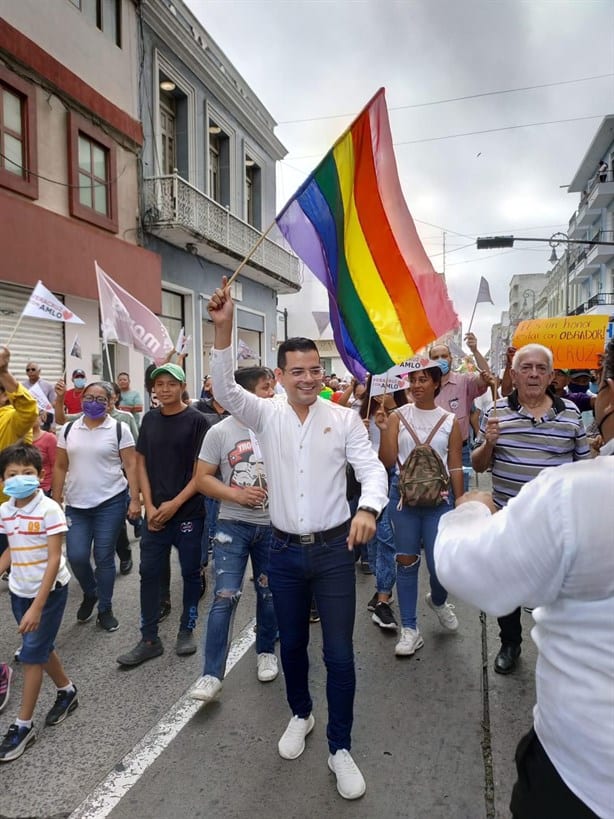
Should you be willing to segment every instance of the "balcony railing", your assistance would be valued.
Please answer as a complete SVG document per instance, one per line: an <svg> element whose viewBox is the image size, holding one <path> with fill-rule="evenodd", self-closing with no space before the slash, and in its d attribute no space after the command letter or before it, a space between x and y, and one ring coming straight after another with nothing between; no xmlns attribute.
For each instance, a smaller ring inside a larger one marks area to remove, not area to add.
<svg viewBox="0 0 614 819"><path fill-rule="evenodd" d="M261 237L262 233L233 214L227 209L176 174L144 179L145 208L143 221L147 230L182 248L193 243L200 254L207 257L207 247L212 249L218 262L220 253L240 261L247 255ZM272 277L276 283L274 287L284 292L294 292L300 289L299 260L294 254L267 237L259 246L250 258L248 265Z"/></svg>
<svg viewBox="0 0 614 819"><path fill-rule="evenodd" d="M614 305L614 293L606 293L603 292L596 294L569 312L569 315L581 315L588 312L593 308L597 306L603 306Z"/></svg>

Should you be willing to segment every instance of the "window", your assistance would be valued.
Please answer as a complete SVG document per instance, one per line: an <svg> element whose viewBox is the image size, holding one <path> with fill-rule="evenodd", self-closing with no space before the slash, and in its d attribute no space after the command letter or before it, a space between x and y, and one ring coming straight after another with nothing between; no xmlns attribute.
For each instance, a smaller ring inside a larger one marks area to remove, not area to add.
<svg viewBox="0 0 614 819"><path fill-rule="evenodd" d="M161 170L164 175L172 175L177 167L176 150L176 105L175 98L164 92L160 92L160 123L161 145Z"/></svg>
<svg viewBox="0 0 614 819"><path fill-rule="evenodd" d="M246 155L245 160L245 220L251 225L259 230L261 229L261 172L255 161Z"/></svg>
<svg viewBox="0 0 614 819"><path fill-rule="evenodd" d="M84 14L85 18L100 30L113 42L121 48L121 0L70 0Z"/></svg>
<svg viewBox="0 0 614 819"><path fill-rule="evenodd" d="M0 185L34 199L38 197L38 180L36 174L36 121L35 88L0 65Z"/></svg>
<svg viewBox="0 0 614 819"><path fill-rule="evenodd" d="M209 171L208 176L208 195L217 202L226 207L230 207L230 139L214 121L209 120L208 133L209 143L208 166Z"/></svg>
<svg viewBox="0 0 614 819"><path fill-rule="evenodd" d="M264 315L238 308L236 313L237 329L237 367L260 366L263 359L263 348L265 326Z"/></svg>
<svg viewBox="0 0 614 819"><path fill-rule="evenodd" d="M69 207L71 215L113 232L118 231L117 198L116 146L113 141L91 123L70 111L68 116L69 164Z"/></svg>
<svg viewBox="0 0 614 819"><path fill-rule="evenodd" d="M161 321L166 328L173 342L175 342L182 327L185 327L185 315L184 296L180 294L168 290L162 289L162 298L161 313L159 317Z"/></svg>

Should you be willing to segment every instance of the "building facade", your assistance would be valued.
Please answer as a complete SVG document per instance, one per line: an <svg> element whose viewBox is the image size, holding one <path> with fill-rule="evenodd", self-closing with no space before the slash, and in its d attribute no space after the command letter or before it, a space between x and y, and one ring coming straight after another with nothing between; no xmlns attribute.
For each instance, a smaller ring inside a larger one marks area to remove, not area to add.
<svg viewBox="0 0 614 819"><path fill-rule="evenodd" d="M278 338L278 295L300 290L298 258L283 247L279 234L269 229L275 218L275 164L287 152L274 134L275 121L231 63L181 0L144 0L141 4L139 96L143 128L141 220L145 245L162 258L162 319L173 338L182 326L192 338L186 369L192 394L200 389L201 378L209 372L209 355L214 333L206 311L207 300L225 275L229 277L247 255L258 245L232 287L236 306L236 345L238 365L275 364Z"/></svg>
<svg viewBox="0 0 614 819"><path fill-rule="evenodd" d="M139 246L139 156L143 140L138 108L137 5L131 0L25 0L0 0L0 243L3 253L0 274L0 339L11 338L12 368L19 378L28 359L40 362L44 378L52 380L81 366L89 376L103 376L103 363L94 261L154 312L161 312L161 268L159 255ZM86 323L81 326L27 318L15 329L22 309L38 279ZM123 347L111 347L110 355L114 371L142 369L142 357ZM70 357L76 328L83 358Z"/></svg>

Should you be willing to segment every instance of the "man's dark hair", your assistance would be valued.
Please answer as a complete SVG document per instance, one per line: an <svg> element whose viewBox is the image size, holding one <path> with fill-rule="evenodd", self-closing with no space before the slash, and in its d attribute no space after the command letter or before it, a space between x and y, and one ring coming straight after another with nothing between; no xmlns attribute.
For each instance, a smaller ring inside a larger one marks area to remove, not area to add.
<svg viewBox="0 0 614 819"><path fill-rule="evenodd" d="M283 342L278 349L277 364L280 369L284 369L286 364L286 357L287 353L296 351L301 352L308 352L315 351L319 355L317 346L313 340L303 337L292 337Z"/></svg>
<svg viewBox="0 0 614 819"><path fill-rule="evenodd" d="M263 367L248 367L235 370L234 377L236 382L245 389L250 392L254 392L259 381L264 378L269 380L270 376L270 369Z"/></svg>
<svg viewBox="0 0 614 819"><path fill-rule="evenodd" d="M0 453L0 478L4 478L5 471L10 464L15 464L21 466L31 466L35 468L40 475L43 467L41 453L38 448L32 445L22 443L18 443L3 449Z"/></svg>

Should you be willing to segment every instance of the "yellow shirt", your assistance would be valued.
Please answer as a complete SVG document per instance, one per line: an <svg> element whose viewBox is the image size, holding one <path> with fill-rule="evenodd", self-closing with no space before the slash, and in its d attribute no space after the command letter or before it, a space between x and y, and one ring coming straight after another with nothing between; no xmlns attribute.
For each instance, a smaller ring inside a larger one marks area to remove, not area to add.
<svg viewBox="0 0 614 819"><path fill-rule="evenodd" d="M38 414L38 406L36 401L23 385L19 384L15 391L6 393L9 403L0 408L0 450L21 440L27 443L32 443L32 426ZM0 490L0 503L9 499Z"/></svg>

